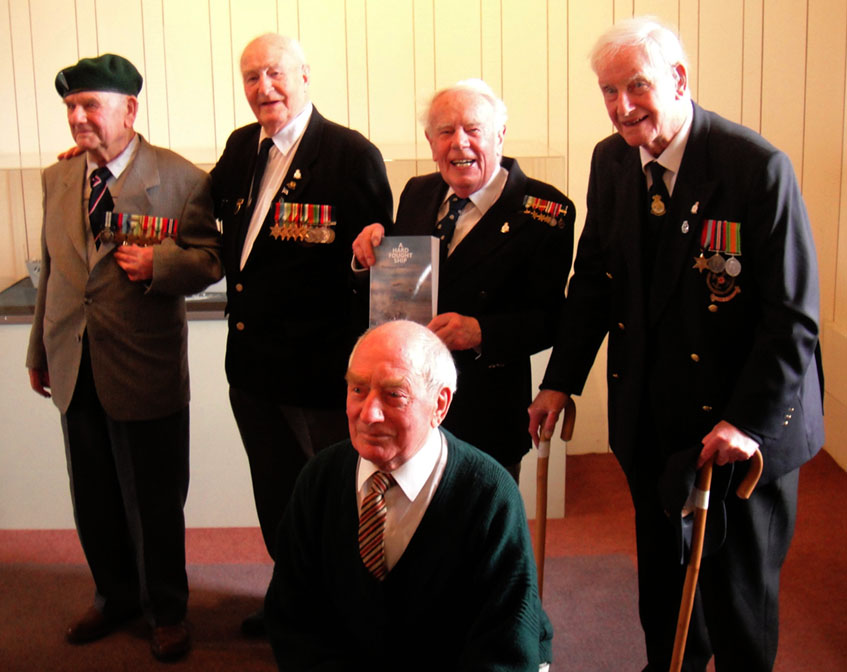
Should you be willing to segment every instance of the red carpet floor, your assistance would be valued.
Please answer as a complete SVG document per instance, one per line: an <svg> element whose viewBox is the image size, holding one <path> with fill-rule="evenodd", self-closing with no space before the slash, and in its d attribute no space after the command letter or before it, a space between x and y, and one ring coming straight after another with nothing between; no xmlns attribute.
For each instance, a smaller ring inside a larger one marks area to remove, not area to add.
<svg viewBox="0 0 847 672"><path fill-rule="evenodd" d="M567 518L548 523L544 602L556 630L554 670L574 672L637 672L644 664L636 604L632 510L622 474L609 455L587 455L568 458ZM77 648L64 643L63 628L90 603L93 587L74 531L0 531L0 671L98 671L163 669L149 654L146 629L140 621L94 644ZM836 514L847 493L847 475L824 453L801 470L797 533L783 573L781 640L776 672L841 672L847 668L847 536L847 520ZM237 628L242 617L259 606L272 569L257 529L190 529L187 534L187 551L192 592L189 611L195 647L186 660L167 666L172 669L211 672L219 670L260 671L275 669L267 643L241 639Z"/></svg>

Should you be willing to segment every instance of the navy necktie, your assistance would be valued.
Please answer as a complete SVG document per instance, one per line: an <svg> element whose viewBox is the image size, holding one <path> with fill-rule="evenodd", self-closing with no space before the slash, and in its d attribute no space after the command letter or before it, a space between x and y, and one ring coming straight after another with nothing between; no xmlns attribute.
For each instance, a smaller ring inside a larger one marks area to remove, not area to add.
<svg viewBox="0 0 847 672"><path fill-rule="evenodd" d="M434 235L441 240L441 254L442 258L447 257L447 250L455 232L456 223L462 210L469 201L469 198L460 198L454 193L449 200L449 207L448 212L436 225Z"/></svg>

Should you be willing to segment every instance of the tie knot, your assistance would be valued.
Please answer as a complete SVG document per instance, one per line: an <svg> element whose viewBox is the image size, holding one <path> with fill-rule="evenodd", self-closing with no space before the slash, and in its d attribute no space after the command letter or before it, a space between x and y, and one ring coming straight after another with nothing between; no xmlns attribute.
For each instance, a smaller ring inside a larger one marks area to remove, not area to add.
<svg viewBox="0 0 847 672"><path fill-rule="evenodd" d="M259 155L266 157L269 153L270 149L273 144L272 138L268 137L261 141Z"/></svg>
<svg viewBox="0 0 847 672"><path fill-rule="evenodd" d="M449 198L449 212L457 216L469 201L469 198L461 198L454 194Z"/></svg>
<svg viewBox="0 0 847 672"><path fill-rule="evenodd" d="M656 161L651 161L647 164L650 171L653 183L654 188L658 188L663 181L663 177L666 170L667 169Z"/></svg>
<svg viewBox="0 0 847 672"><path fill-rule="evenodd" d="M93 171L90 177L90 183L92 188L96 188L101 184L105 184L112 175L112 174L108 167L104 166L98 168Z"/></svg>
<svg viewBox="0 0 847 672"><path fill-rule="evenodd" d="M372 477L372 486L373 490L382 495L394 484L394 480L391 475L377 470Z"/></svg>

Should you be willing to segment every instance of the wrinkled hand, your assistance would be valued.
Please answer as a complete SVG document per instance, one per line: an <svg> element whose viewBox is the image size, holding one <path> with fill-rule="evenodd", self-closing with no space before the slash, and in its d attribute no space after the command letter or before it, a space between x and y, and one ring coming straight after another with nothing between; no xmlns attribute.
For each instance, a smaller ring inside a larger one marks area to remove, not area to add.
<svg viewBox="0 0 847 672"><path fill-rule="evenodd" d="M152 279L153 273L153 246L124 245L116 248L114 255L116 261L125 272L131 281L142 281Z"/></svg>
<svg viewBox="0 0 847 672"><path fill-rule="evenodd" d="M365 268L370 268L375 262L374 248L380 245L385 234L384 226L379 223L373 223L363 228L354 241L352 247L355 258L360 265Z"/></svg>
<svg viewBox="0 0 847 672"><path fill-rule="evenodd" d="M57 161L65 160L73 158L85 152L78 145L74 145L74 146L62 152L57 155Z"/></svg>
<svg viewBox="0 0 847 672"><path fill-rule="evenodd" d="M541 439L549 440L553 435L559 416L569 399L569 395L559 391L550 389L545 389L540 391L528 409L529 419L529 432L536 447Z"/></svg>
<svg viewBox="0 0 847 672"><path fill-rule="evenodd" d="M51 388L49 374L46 369L37 369L31 368L28 369L31 388L40 395L46 398L50 398L51 394L49 390Z"/></svg>
<svg viewBox="0 0 847 672"><path fill-rule="evenodd" d="M476 318L461 315L457 313L452 312L436 315L427 326L433 332L438 336L450 350L465 350L478 347L482 342L481 328Z"/></svg>
<svg viewBox="0 0 847 672"><path fill-rule="evenodd" d="M704 465L710 457L715 456L715 465L722 465L732 462L745 461L751 458L760 445L753 439L733 425L725 421L721 421L702 439L703 447L699 457L697 465L698 469Z"/></svg>

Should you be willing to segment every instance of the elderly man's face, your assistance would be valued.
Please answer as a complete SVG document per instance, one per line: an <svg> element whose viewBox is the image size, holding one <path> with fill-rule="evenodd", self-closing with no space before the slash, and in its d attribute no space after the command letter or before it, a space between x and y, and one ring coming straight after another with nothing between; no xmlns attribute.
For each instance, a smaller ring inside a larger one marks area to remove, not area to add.
<svg viewBox="0 0 847 672"><path fill-rule="evenodd" d="M248 45L241 57L241 66L245 95L257 119L268 135L274 135L287 125L308 103L309 70L307 65L300 62L298 58L278 43L260 39Z"/></svg>
<svg viewBox="0 0 847 672"><path fill-rule="evenodd" d="M64 97L70 129L75 142L79 148L91 154L93 158L102 164L111 160L120 154L126 147L134 133L132 129L137 109L137 98L114 92L85 91L71 94Z"/></svg>
<svg viewBox="0 0 847 672"><path fill-rule="evenodd" d="M610 119L625 141L631 146L644 146L656 157L662 152L680 129L687 115L687 74L683 65L679 65L674 69L653 69L642 49L630 47L623 49L598 69L598 81Z"/></svg>
<svg viewBox="0 0 847 672"><path fill-rule="evenodd" d="M464 198L483 187L499 167L505 129L496 127L493 108L487 100L474 92L462 91L451 91L437 98L430 111L428 128L426 135L431 147L433 159L437 164L441 176L453 189L459 197Z"/></svg>
<svg viewBox="0 0 847 672"><path fill-rule="evenodd" d="M407 461L423 446L430 431L439 425L445 414L451 398L448 388L436 393L427 389L402 339L381 333L375 333L368 336L360 343L353 356L347 374L347 412L350 435L353 445L362 457L373 462L382 470L392 471Z"/></svg>

